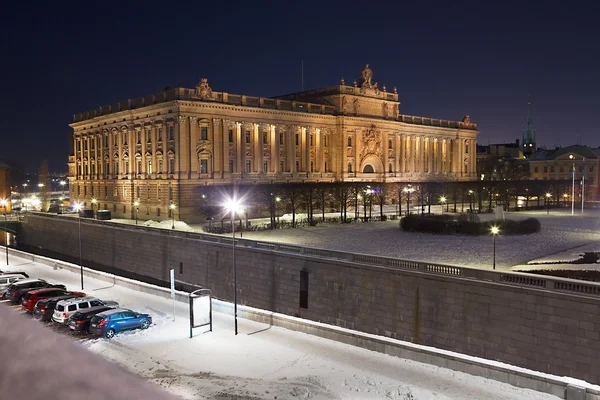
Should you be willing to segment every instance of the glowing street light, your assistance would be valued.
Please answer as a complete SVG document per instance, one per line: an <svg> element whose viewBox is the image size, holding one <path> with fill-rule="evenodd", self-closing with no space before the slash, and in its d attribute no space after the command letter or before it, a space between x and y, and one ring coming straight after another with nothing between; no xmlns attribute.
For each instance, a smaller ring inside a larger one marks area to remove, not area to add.
<svg viewBox="0 0 600 400"><path fill-rule="evenodd" d="M232 232L232 254L233 272L234 294L234 325L235 335L239 334L238 333L237 314L237 272L235 254L235 215L243 211L242 205L240 203L237 199L229 199L225 204L225 208L228 213L230 213L231 218Z"/></svg>
<svg viewBox="0 0 600 400"><path fill-rule="evenodd" d="M170 207L172 219L172 229L175 229L175 210L176 206L173 202L172 204L171 202Z"/></svg>
<svg viewBox="0 0 600 400"><path fill-rule="evenodd" d="M552 196L551 193L547 192L545 195L545 200L547 208L547 213L549 216L549 204L548 202Z"/></svg>
<svg viewBox="0 0 600 400"><path fill-rule="evenodd" d="M276 204L275 204L277 216L277 224L279 227L280 223L280 217L278 213L278 205L281 201L281 197L277 196L275 199Z"/></svg>
<svg viewBox="0 0 600 400"><path fill-rule="evenodd" d="M441 208L442 215L444 210L443 209L444 205L447 201L447 198L445 196L441 196L440 198Z"/></svg>
<svg viewBox="0 0 600 400"><path fill-rule="evenodd" d="M81 290L85 289L84 288L83 275L82 254L82 246L81 225L81 211L83 207L81 203L75 203L74 208L75 211L77 211L78 215L79 240L79 256L80 272L81 286Z"/></svg>
<svg viewBox="0 0 600 400"><path fill-rule="evenodd" d="M407 215L411 214L410 213L410 197L411 193L415 191L415 189L409 186L410 187L406 187L402 190L407 194Z"/></svg>
<svg viewBox="0 0 600 400"><path fill-rule="evenodd" d="M136 209L135 220L136 225L138 225L138 221L139 209L140 202L135 200L134 205Z"/></svg>
<svg viewBox="0 0 600 400"><path fill-rule="evenodd" d="M4 223L4 232L6 259L6 263L7 267L9 265L8 248L8 241L7 220L7 216L6 209L7 211L8 200L4 199L0 199L0 205L3 209Z"/></svg>
<svg viewBox="0 0 600 400"><path fill-rule="evenodd" d="M496 263L496 237L499 233L500 232L498 227L496 226L492 226L491 228L491 232L493 236L493 268L495 271Z"/></svg>

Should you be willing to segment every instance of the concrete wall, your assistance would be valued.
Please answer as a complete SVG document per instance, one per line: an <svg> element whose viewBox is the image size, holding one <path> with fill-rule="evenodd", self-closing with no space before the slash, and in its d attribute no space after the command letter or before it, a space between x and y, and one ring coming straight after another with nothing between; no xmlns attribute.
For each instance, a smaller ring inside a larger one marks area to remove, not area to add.
<svg viewBox="0 0 600 400"><path fill-rule="evenodd" d="M365 265L377 261L377 257L358 255L336 260L328 251L312 251L315 255L286 253L283 245L269 246L249 241L236 246L238 299L241 304L325 323L499 361L560 376L569 376L600 384L600 364L598 360L600 345L600 288L593 284L512 274L475 271L477 279L467 278L460 268L425 264L423 271L415 262L413 267L394 268L391 260L386 261L386 266ZM144 276L152 283L167 282L169 268L175 268L177 279L212 289L214 297L232 300L232 246L219 237L148 228L116 225L83 220L81 225L83 258L85 265L134 277ZM20 227L19 243L28 249L51 255L63 254L67 260L78 262L78 219L28 216ZM301 271L308 271L309 281L308 309L299 308ZM568 287L571 292L559 290Z"/></svg>

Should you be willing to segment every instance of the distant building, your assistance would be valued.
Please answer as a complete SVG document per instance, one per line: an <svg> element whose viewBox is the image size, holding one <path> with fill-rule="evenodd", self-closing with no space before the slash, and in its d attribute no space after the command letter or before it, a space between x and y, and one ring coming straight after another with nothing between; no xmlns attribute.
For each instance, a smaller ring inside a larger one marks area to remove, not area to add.
<svg viewBox="0 0 600 400"><path fill-rule="evenodd" d="M0 200L7 200L7 205L6 209L0 206L0 213L9 212L11 211L11 197L10 180L10 176L9 172L10 168L7 164L0 161Z"/></svg>
<svg viewBox="0 0 600 400"><path fill-rule="evenodd" d="M171 218L171 206L175 207L178 218L188 221L200 219L202 199L221 196L232 187L256 188L290 184L352 182L392 182L463 181L476 179L476 151L477 125L466 115L460 122L399 114L399 94L372 80L373 73L368 64L362 71L360 80L347 85L342 78L338 85L271 98L264 98L213 91L205 78L194 88L168 88L159 93L115 103L73 116L69 164L70 198L89 207L92 198L96 199L99 207L111 210L117 216L134 217L135 203L139 202L140 218L151 219Z"/></svg>
<svg viewBox="0 0 600 400"><path fill-rule="evenodd" d="M576 200L581 200L581 185L583 180L585 180L585 201L596 201L600 200L598 190L599 186L600 148L592 148L587 146L577 145L551 150L538 149L529 160L529 167L531 179L536 180L564 180L569 181L573 179L573 169L575 172Z"/></svg>
<svg viewBox="0 0 600 400"><path fill-rule="evenodd" d="M523 159L524 155L518 138L514 143L504 143L484 145L477 145L477 159L492 156L493 157L508 159Z"/></svg>

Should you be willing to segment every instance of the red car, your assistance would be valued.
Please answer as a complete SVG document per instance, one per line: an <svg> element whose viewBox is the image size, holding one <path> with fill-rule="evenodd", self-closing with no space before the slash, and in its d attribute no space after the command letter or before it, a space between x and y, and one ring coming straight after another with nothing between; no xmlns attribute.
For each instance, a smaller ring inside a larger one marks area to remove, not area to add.
<svg viewBox="0 0 600 400"><path fill-rule="evenodd" d="M60 296L66 296L70 295L76 297L84 297L87 295L82 292L74 292L68 291L58 288L43 288L29 291L23 297L21 303L22 308L28 312L33 313L35 305L39 300L49 298Z"/></svg>

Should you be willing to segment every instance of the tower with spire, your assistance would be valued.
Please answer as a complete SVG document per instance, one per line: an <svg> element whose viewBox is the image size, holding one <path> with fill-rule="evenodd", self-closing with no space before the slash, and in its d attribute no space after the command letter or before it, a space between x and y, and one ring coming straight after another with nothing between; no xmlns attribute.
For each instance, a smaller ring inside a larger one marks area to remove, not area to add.
<svg viewBox="0 0 600 400"><path fill-rule="evenodd" d="M523 132L522 141L522 149L523 155L527 158L531 157L536 150L536 144L535 131L533 128L531 113L531 102L529 99L528 104L528 114L526 127Z"/></svg>

